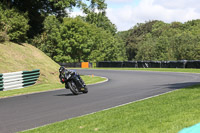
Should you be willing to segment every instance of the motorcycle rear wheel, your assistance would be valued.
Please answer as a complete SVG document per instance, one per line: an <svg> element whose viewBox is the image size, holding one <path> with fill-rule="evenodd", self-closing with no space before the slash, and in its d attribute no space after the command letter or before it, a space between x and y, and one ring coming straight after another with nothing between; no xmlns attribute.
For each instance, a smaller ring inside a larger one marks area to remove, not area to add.
<svg viewBox="0 0 200 133"><path fill-rule="evenodd" d="M78 95L79 93L78 89L76 85L73 81L72 81L68 82L68 84L69 88L74 95Z"/></svg>

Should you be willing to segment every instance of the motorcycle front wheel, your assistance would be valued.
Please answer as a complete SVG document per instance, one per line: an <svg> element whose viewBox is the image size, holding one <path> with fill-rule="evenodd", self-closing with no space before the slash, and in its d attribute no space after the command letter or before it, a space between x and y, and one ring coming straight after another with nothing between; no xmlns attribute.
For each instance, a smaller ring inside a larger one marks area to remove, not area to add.
<svg viewBox="0 0 200 133"><path fill-rule="evenodd" d="M88 93L88 89L86 85L84 88L83 94L84 93Z"/></svg>
<svg viewBox="0 0 200 133"><path fill-rule="evenodd" d="M69 87L69 88L74 95L78 95L79 93L78 89L76 85L73 81L71 81L67 83Z"/></svg>

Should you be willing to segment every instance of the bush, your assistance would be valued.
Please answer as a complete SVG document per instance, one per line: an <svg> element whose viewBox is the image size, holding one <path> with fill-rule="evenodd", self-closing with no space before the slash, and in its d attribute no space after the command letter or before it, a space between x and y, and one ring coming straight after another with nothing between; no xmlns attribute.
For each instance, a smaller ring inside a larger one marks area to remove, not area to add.
<svg viewBox="0 0 200 133"><path fill-rule="evenodd" d="M24 42L27 38L26 34L29 28L28 22L27 13L19 13L19 11L13 8L14 9L9 9L5 8L0 2L0 41L5 41L9 39L14 42Z"/></svg>

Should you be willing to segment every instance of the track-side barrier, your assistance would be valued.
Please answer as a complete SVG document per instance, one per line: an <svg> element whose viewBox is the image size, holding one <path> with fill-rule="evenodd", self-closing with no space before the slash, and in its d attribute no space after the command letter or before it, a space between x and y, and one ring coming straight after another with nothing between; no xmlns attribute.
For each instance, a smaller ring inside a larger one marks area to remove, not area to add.
<svg viewBox="0 0 200 133"><path fill-rule="evenodd" d="M97 67L117 67L121 68L125 67L138 68L200 68L200 60L182 60L178 61L105 61L97 62Z"/></svg>
<svg viewBox="0 0 200 133"><path fill-rule="evenodd" d="M5 91L10 90L23 88L29 86L34 85L39 77L40 73L40 70L38 69L30 71L23 71L8 73L4 73L0 74L0 91Z"/></svg>

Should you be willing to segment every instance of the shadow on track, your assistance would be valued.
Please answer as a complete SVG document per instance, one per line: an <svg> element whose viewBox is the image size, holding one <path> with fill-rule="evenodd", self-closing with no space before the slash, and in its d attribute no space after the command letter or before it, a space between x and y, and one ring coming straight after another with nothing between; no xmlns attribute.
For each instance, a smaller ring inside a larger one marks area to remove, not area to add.
<svg viewBox="0 0 200 133"><path fill-rule="evenodd" d="M68 94L63 94L53 95L56 96L78 96L71 93Z"/></svg>
<svg viewBox="0 0 200 133"><path fill-rule="evenodd" d="M58 94L53 96L75 96L84 95L84 93L80 93L77 95L71 94L73 93L70 93L66 94Z"/></svg>
<svg viewBox="0 0 200 133"><path fill-rule="evenodd" d="M184 82L186 83L181 83L169 84L161 85L164 86L170 89L179 89L183 88L192 87L187 89L193 89L192 85L193 86L196 85L200 85L200 82Z"/></svg>

